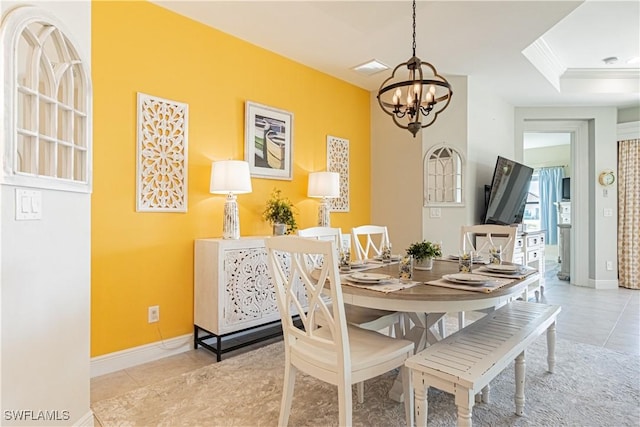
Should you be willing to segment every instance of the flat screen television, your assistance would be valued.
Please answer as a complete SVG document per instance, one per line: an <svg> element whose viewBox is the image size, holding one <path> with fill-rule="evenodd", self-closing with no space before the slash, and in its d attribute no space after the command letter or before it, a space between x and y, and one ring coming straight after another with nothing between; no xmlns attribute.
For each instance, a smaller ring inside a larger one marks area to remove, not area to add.
<svg viewBox="0 0 640 427"><path fill-rule="evenodd" d="M562 179L562 196L561 194L562 199L567 201L570 200L570 177L566 177Z"/></svg>
<svg viewBox="0 0 640 427"><path fill-rule="evenodd" d="M490 192L486 210L484 217L484 222L488 224L499 224L504 225L521 224L524 215L525 205L529 189L530 182L534 169L504 157L498 156L492 180Z"/></svg>

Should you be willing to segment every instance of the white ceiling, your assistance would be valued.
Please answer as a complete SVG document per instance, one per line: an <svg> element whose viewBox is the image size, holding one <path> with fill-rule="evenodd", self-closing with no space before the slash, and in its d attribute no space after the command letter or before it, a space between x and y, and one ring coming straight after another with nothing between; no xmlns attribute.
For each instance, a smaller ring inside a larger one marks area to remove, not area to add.
<svg viewBox="0 0 640 427"><path fill-rule="evenodd" d="M626 64L627 59L640 56L640 1L561 1L417 1L417 57L434 65L441 75L468 75L471 84L480 84L493 90L515 106L610 106L627 107L640 105L640 63ZM377 90L383 80L391 74L390 69L369 77L350 69L374 58L392 67L411 58L411 2L403 0L385 1L182 1L153 1L178 13L368 90ZM616 64L606 66L601 59L612 56L620 58ZM249 57L243 65L259 68Z"/></svg>

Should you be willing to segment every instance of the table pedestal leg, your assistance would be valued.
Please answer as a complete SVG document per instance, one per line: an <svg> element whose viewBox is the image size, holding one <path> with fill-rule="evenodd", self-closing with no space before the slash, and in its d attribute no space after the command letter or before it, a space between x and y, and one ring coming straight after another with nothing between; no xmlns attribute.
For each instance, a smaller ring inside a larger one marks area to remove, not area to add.
<svg viewBox="0 0 640 427"><path fill-rule="evenodd" d="M408 330L402 338L415 342L415 353L417 353L425 348L429 344L436 342L442 338L438 332L432 329L433 326L437 325L438 321L443 318L446 313L407 313L412 324L411 328ZM403 388L400 375L398 375L394 381L393 385L389 393L389 398L397 402L403 402Z"/></svg>

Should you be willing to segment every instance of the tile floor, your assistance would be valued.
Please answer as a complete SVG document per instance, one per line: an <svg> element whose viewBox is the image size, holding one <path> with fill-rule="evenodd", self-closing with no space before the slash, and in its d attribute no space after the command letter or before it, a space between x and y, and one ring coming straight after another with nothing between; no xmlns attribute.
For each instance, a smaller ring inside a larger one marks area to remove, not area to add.
<svg viewBox="0 0 640 427"><path fill-rule="evenodd" d="M547 262L546 285L542 301L551 304L559 304L563 308L558 320L557 332L558 337L578 342L599 346L616 351L640 355L640 291L621 288L610 290L598 290L570 285L565 281L558 280L556 276L558 268L553 259ZM130 390L216 362L215 355L201 348L177 355L109 374L93 378L91 382L91 403L123 394ZM259 346L276 341L277 338L253 346ZM223 358L233 357L234 352L223 355ZM244 349L235 352L248 351Z"/></svg>

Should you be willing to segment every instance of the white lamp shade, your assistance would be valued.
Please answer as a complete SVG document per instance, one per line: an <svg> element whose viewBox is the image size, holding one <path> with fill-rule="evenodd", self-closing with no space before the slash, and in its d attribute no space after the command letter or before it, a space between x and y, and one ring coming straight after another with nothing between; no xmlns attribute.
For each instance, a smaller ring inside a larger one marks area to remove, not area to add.
<svg viewBox="0 0 640 427"><path fill-rule="evenodd" d="M214 194L226 194L233 193L235 194L250 193L252 189L249 165L247 161L233 160L217 161L212 163L210 185L210 192Z"/></svg>
<svg viewBox="0 0 640 427"><path fill-rule="evenodd" d="M314 172L309 174L308 189L308 197L317 197L321 198L325 197L330 198L340 197L340 190L339 173L335 172Z"/></svg>

